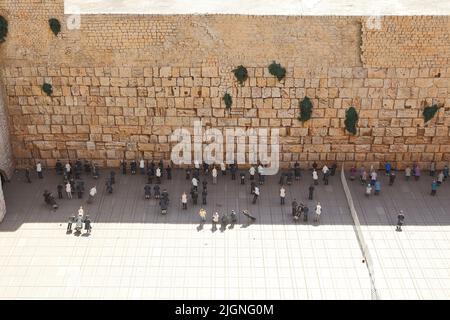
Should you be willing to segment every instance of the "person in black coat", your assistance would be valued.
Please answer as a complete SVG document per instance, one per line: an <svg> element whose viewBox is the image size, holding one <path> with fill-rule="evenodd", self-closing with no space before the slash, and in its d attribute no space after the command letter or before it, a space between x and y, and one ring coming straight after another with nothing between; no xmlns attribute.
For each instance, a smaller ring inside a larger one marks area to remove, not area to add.
<svg viewBox="0 0 450 320"><path fill-rule="evenodd" d="M150 199L151 197L151 186L150 184L146 184L144 188L145 197L146 199Z"/></svg>
<svg viewBox="0 0 450 320"><path fill-rule="evenodd" d="M87 159L84 163L84 168L86 173L90 173L91 171L91 166L88 160Z"/></svg>
<svg viewBox="0 0 450 320"><path fill-rule="evenodd" d="M235 180L236 178L236 166L235 164L231 164L230 167L231 174L232 178L232 180Z"/></svg>
<svg viewBox="0 0 450 320"><path fill-rule="evenodd" d="M255 188L256 187L256 183L255 182L251 182L251 193L253 196Z"/></svg>
<svg viewBox="0 0 450 320"><path fill-rule="evenodd" d="M80 179L80 176L83 170L82 163L80 159L77 159L75 163L75 177L76 179Z"/></svg>
<svg viewBox="0 0 450 320"><path fill-rule="evenodd" d="M245 173L240 173L240 179L241 185L244 185L245 183Z"/></svg>
<svg viewBox="0 0 450 320"><path fill-rule="evenodd" d="M58 158L55 165L56 172L58 175L62 175L63 171L63 166L60 160Z"/></svg>
<svg viewBox="0 0 450 320"><path fill-rule="evenodd" d="M121 160L122 174L125 175L126 175L127 171L127 165L126 160Z"/></svg>
<svg viewBox="0 0 450 320"><path fill-rule="evenodd" d="M115 171L110 171L110 180L112 184L115 184Z"/></svg>
<svg viewBox="0 0 450 320"><path fill-rule="evenodd" d="M26 178L28 183L31 183L30 175L30 171L27 167L25 170L25 178Z"/></svg>
<svg viewBox="0 0 450 320"><path fill-rule="evenodd" d="M337 164L335 163L333 163L332 167L331 165L331 170L330 175L333 176L335 175L337 168Z"/></svg>
<svg viewBox="0 0 450 320"><path fill-rule="evenodd" d="M64 188L62 184L58 184L57 186L58 198L61 199L63 198L63 190Z"/></svg>
<svg viewBox="0 0 450 320"><path fill-rule="evenodd" d="M194 188L192 188L190 193L191 193L192 200L194 205L197 205L198 195L198 191Z"/></svg>
<svg viewBox="0 0 450 320"><path fill-rule="evenodd" d="M166 171L167 175L167 179L170 180L172 179L172 171L171 171L172 169L170 165L168 165Z"/></svg>
<svg viewBox="0 0 450 320"><path fill-rule="evenodd" d="M280 174L279 185L284 185L285 181L285 174L283 173Z"/></svg>
<svg viewBox="0 0 450 320"><path fill-rule="evenodd" d="M186 173L186 180L190 180L191 178L190 179L191 173L191 171L189 167L188 168L187 167L185 171Z"/></svg>
<svg viewBox="0 0 450 320"><path fill-rule="evenodd" d="M148 183L148 184L152 184L153 182L153 178L154 174L151 167L149 167L147 171Z"/></svg>
<svg viewBox="0 0 450 320"><path fill-rule="evenodd" d="M202 183L203 189L203 190L207 190L207 183L209 183L205 180L204 179Z"/></svg>
<svg viewBox="0 0 450 320"><path fill-rule="evenodd" d="M292 216L295 216L297 211L298 204L295 198L292 203Z"/></svg>
<svg viewBox="0 0 450 320"><path fill-rule="evenodd" d="M81 190L81 186L78 182L76 185L76 189L75 189L77 193L78 197L78 199L81 199L83 195L82 188Z"/></svg>
<svg viewBox="0 0 450 320"><path fill-rule="evenodd" d="M130 164L130 170L132 175L135 175L137 170L137 164L135 160L132 160Z"/></svg>
<svg viewBox="0 0 450 320"><path fill-rule="evenodd" d="M207 204L207 190L205 189L203 189L202 194L202 204L205 205Z"/></svg>
<svg viewBox="0 0 450 320"><path fill-rule="evenodd" d="M109 191L107 192L111 194L113 191L111 180L108 178L106 181L105 186L106 184L106 190Z"/></svg>
<svg viewBox="0 0 450 320"><path fill-rule="evenodd" d="M309 200L313 200L314 185L313 187L312 183L309 188Z"/></svg>
<svg viewBox="0 0 450 320"><path fill-rule="evenodd" d="M155 199L159 199L160 197L160 187L159 185L155 185L154 188L154 193Z"/></svg>
<svg viewBox="0 0 450 320"><path fill-rule="evenodd" d="M294 165L294 172L295 180L299 180L301 176L301 171L300 166L297 160L296 163Z"/></svg>
<svg viewBox="0 0 450 320"><path fill-rule="evenodd" d="M293 179L293 174L290 170L287 174L286 179L286 184L288 185L292 185Z"/></svg>

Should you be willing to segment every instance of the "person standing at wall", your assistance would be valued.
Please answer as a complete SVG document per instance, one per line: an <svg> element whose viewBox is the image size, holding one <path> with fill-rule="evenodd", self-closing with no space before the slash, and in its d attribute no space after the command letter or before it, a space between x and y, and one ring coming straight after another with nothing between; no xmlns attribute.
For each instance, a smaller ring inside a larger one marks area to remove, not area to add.
<svg viewBox="0 0 450 320"><path fill-rule="evenodd" d="M213 184L217 184L217 177L218 173L216 167L214 166L212 170L212 176Z"/></svg>
<svg viewBox="0 0 450 320"><path fill-rule="evenodd" d="M440 171L437 177L437 184L440 185L443 183L445 177L443 171Z"/></svg>
<svg viewBox="0 0 450 320"><path fill-rule="evenodd" d="M430 176L434 177L435 176L436 168L436 164L433 160L433 162L431 162L430 167Z"/></svg>
<svg viewBox="0 0 450 320"><path fill-rule="evenodd" d="M30 174L30 169L29 171L28 166L25 170L25 178L26 178L28 183L31 183Z"/></svg>
<svg viewBox="0 0 450 320"><path fill-rule="evenodd" d="M410 167L408 165L405 169L405 177L407 181L410 179L411 175L411 171L412 171Z"/></svg>
<svg viewBox="0 0 450 320"><path fill-rule="evenodd" d="M280 189L280 204L283 205L285 204L286 191L284 187L282 186Z"/></svg>
<svg viewBox="0 0 450 320"><path fill-rule="evenodd" d="M139 166L141 175L144 175L145 173L145 163L144 159L141 158L140 163L139 161Z"/></svg>
<svg viewBox="0 0 450 320"><path fill-rule="evenodd" d="M39 161L36 165L36 171L38 175L38 178L41 179L43 178L42 167L42 165Z"/></svg>

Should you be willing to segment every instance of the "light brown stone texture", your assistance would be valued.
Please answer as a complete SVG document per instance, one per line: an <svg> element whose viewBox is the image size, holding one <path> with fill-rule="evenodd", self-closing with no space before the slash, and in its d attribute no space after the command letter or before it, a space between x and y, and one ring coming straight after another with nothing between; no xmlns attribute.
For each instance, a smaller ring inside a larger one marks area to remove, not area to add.
<svg viewBox="0 0 450 320"><path fill-rule="evenodd" d="M279 128L283 166L296 161L336 161L351 164L393 162L401 168L414 160L425 165L433 159L441 166L450 160L449 112L450 68L449 17L383 17L380 29L369 29L364 17L302 17L211 15L182 16L120 15L81 15L81 29L69 30L65 23L72 17L63 15L63 0L41 2L8 0L0 2L0 13L10 21L10 31L6 42L0 45L0 61L13 153L19 167L39 159L51 167L57 159L90 158L107 165L117 165L119 159L140 157L169 159L171 147L170 136L173 130L183 126L192 131L193 122L201 119L205 125L223 130L228 127L251 128ZM351 137L344 129L345 109L354 105L359 113L358 134ZM314 104L312 120L304 123L298 122L300 100L307 94ZM444 104L433 120L424 125L422 115L423 105L432 103ZM267 67L274 59L287 69L286 78L280 82L268 72ZM230 72L241 63L248 69L249 78L241 87ZM50 32L47 19L56 16L62 23L62 32L57 38ZM222 97L225 92L231 93L233 100L231 111L226 110ZM48 98L40 89L44 82L52 83L54 94Z"/></svg>

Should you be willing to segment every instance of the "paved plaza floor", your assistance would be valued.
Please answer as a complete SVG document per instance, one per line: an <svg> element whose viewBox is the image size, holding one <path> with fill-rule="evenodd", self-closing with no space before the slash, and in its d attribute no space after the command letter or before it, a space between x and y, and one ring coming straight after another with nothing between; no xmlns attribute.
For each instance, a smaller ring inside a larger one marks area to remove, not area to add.
<svg viewBox="0 0 450 320"><path fill-rule="evenodd" d="M181 210L180 194L190 189L190 182L184 178L184 171L175 170L173 180L163 179L162 184L170 193L169 214L162 216L156 200L145 200L143 188L147 177L117 174L113 194L107 194L104 184L106 173L104 169L99 180L83 176L87 188L97 184L98 196L93 204L86 204L87 196L83 199L59 200L60 209L53 211L44 204L42 193L45 188L56 194L56 186L62 177L47 171L43 180L33 179L32 184L25 183L23 172L18 172L4 188L8 212L0 226L0 298L5 299L251 299L371 299L371 282L355 232L354 225L338 174L330 179L330 186L317 185L314 201L305 201L311 181L310 172L304 171L302 180L287 187L286 205L280 207L278 176L268 177L257 204L252 205L249 180L242 186L229 175L219 178L216 186L208 176L208 222L201 228L198 212L201 206L188 203L188 211ZM403 182L398 178L398 192L388 192L387 185L379 197L366 199L360 186L355 182L349 182L367 242L374 260L376 285L381 298L433 298L450 299L449 193L449 184L443 185L434 199L429 195L427 180ZM231 229L211 231L211 212L229 212L247 209L258 219L250 225L244 216L239 216L238 224ZM292 222L290 202L294 198L308 202L311 212L318 199L323 207L320 225L312 223L312 213L308 222ZM91 236L66 234L68 216L76 214L81 204L94 222ZM396 212L403 205L407 221L403 233L395 232Z"/></svg>

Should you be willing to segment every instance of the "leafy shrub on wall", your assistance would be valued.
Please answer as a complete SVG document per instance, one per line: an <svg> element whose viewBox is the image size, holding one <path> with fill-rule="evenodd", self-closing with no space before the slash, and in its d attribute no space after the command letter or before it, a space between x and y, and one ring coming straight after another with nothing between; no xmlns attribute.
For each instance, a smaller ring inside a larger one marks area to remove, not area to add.
<svg viewBox="0 0 450 320"><path fill-rule="evenodd" d="M49 20L49 24L50 28L55 35L56 36L58 35L61 30L61 25L58 19L52 18L50 19Z"/></svg>
<svg viewBox="0 0 450 320"><path fill-rule="evenodd" d="M48 83L44 83L42 87L42 89L49 97L53 92L52 85Z"/></svg>
<svg viewBox="0 0 450 320"><path fill-rule="evenodd" d="M237 68L232 71L234 74L234 75L238 81L241 85L248 79L248 74L247 69L243 66L241 65L237 67Z"/></svg>
<svg viewBox="0 0 450 320"><path fill-rule="evenodd" d="M346 110L345 119L345 124L346 130L354 135L356 135L357 129L356 131L356 126L359 118L358 114L355 108L354 107L350 107L350 108Z"/></svg>
<svg viewBox="0 0 450 320"><path fill-rule="evenodd" d="M0 43L4 42L6 41L5 37L6 38L8 31L8 23L6 19L2 16L0 16Z"/></svg>
<svg viewBox="0 0 450 320"><path fill-rule="evenodd" d="M309 120L311 118L313 106L311 101L309 97L305 96L303 100L300 103L300 115L298 119L303 122L305 122Z"/></svg>
<svg viewBox="0 0 450 320"><path fill-rule="evenodd" d="M225 93L223 97L223 100L227 109L230 109L232 105L232 98L230 94L229 93Z"/></svg>
<svg viewBox="0 0 450 320"><path fill-rule="evenodd" d="M269 73L277 77L278 80L280 81L285 77L286 73L286 69L284 68L279 64L278 64L274 61L268 66Z"/></svg>
<svg viewBox="0 0 450 320"><path fill-rule="evenodd" d="M432 119L434 117L437 112L439 108L437 104L433 104L432 106L426 106L423 111L423 115L425 123Z"/></svg>

